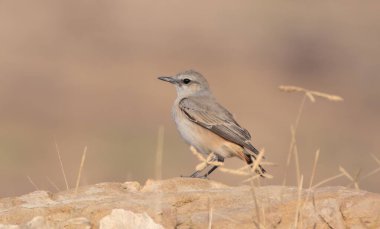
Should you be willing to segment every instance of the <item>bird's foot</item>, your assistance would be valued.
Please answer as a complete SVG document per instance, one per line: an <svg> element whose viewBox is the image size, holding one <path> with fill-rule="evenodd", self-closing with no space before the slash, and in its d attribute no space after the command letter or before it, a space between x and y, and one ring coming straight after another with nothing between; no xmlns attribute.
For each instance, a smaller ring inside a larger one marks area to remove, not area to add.
<svg viewBox="0 0 380 229"><path fill-rule="evenodd" d="M205 174L205 175L197 177L197 178L202 179L209 179L208 176L208 174Z"/></svg>
<svg viewBox="0 0 380 229"><path fill-rule="evenodd" d="M197 171L192 174L188 176L182 175L179 177L184 178L193 178L204 179L208 179L208 175L210 174L205 173L207 174L202 175L201 176L200 171Z"/></svg>
<svg viewBox="0 0 380 229"><path fill-rule="evenodd" d="M199 178L200 176L200 172L202 171L196 171L192 174L187 176L188 175L180 175L181 178Z"/></svg>

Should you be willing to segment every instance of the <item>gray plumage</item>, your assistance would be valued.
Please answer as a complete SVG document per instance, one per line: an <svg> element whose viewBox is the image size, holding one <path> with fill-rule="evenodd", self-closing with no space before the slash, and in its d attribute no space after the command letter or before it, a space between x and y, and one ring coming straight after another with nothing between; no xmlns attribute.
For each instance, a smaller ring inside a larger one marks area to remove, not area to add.
<svg viewBox="0 0 380 229"><path fill-rule="evenodd" d="M172 77L159 77L159 79L172 83L176 86L177 94L177 98L174 103L172 110L172 114L178 130L185 141L194 147L200 152L206 155L213 153L217 155L217 161L224 161L224 158L237 156L251 165L258 153L257 149L251 144L251 136L249 132L238 124L230 112L216 101L211 92L207 80L199 73L191 70L180 73ZM205 175L200 176L200 171L195 172L192 177L206 177L218 167L214 165ZM266 171L260 166L257 172L261 174Z"/></svg>
<svg viewBox="0 0 380 229"><path fill-rule="evenodd" d="M227 110L219 104L212 98L205 96L193 96L186 98L182 99L178 104L180 108L187 116L191 121L205 128L206 128L225 139L243 147L244 147L256 154L259 152L252 146L251 142L251 136L249 132L245 129L240 126L234 119L232 114Z"/></svg>

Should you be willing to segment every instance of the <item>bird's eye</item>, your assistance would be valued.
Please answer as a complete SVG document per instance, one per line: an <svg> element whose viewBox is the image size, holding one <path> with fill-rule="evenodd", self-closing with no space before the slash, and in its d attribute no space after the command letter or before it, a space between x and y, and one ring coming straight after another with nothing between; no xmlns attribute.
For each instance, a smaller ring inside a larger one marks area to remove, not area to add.
<svg viewBox="0 0 380 229"><path fill-rule="evenodd" d="M183 80L184 85L185 84L188 84L192 81L190 79L186 78L184 79Z"/></svg>

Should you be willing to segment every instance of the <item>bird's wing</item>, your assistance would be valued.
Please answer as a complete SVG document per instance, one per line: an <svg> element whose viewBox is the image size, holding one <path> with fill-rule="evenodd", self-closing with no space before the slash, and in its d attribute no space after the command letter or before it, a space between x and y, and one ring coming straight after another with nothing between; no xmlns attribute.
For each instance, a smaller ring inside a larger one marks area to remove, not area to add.
<svg viewBox="0 0 380 229"><path fill-rule="evenodd" d="M240 126L234 119L231 113L227 111L224 107L214 101L214 99L206 97L190 97L182 99L179 103L179 107L185 114L189 120L209 130L223 138L229 141L246 148L256 154L259 152L252 146L251 141L251 136L248 131Z"/></svg>

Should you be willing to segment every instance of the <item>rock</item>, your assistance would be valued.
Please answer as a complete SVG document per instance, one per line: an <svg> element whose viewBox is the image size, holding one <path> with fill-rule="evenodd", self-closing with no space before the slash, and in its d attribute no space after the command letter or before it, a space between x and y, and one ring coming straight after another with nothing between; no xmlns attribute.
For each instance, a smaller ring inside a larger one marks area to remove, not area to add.
<svg viewBox="0 0 380 229"><path fill-rule="evenodd" d="M163 229L162 225L157 224L145 213L141 214L137 214L130 211L128 211L121 209L113 209L110 215L106 216L100 220L100 229L116 229L120 228L129 229L139 229L143 228L148 229Z"/></svg>
<svg viewBox="0 0 380 229"><path fill-rule="evenodd" d="M360 190L354 190L341 187L327 187L310 190L303 190L299 193L296 187L271 186L257 187L245 186L231 187L214 181L203 179L175 178L161 181L148 180L142 188L138 182L112 183L103 183L79 188L77 193L72 190L55 193L40 191L21 196L0 199L0 229L7 228L20 228L24 229L43 228L168 228L207 228L210 224L214 228L256 228L260 227L266 228L380 228L380 195Z"/></svg>

